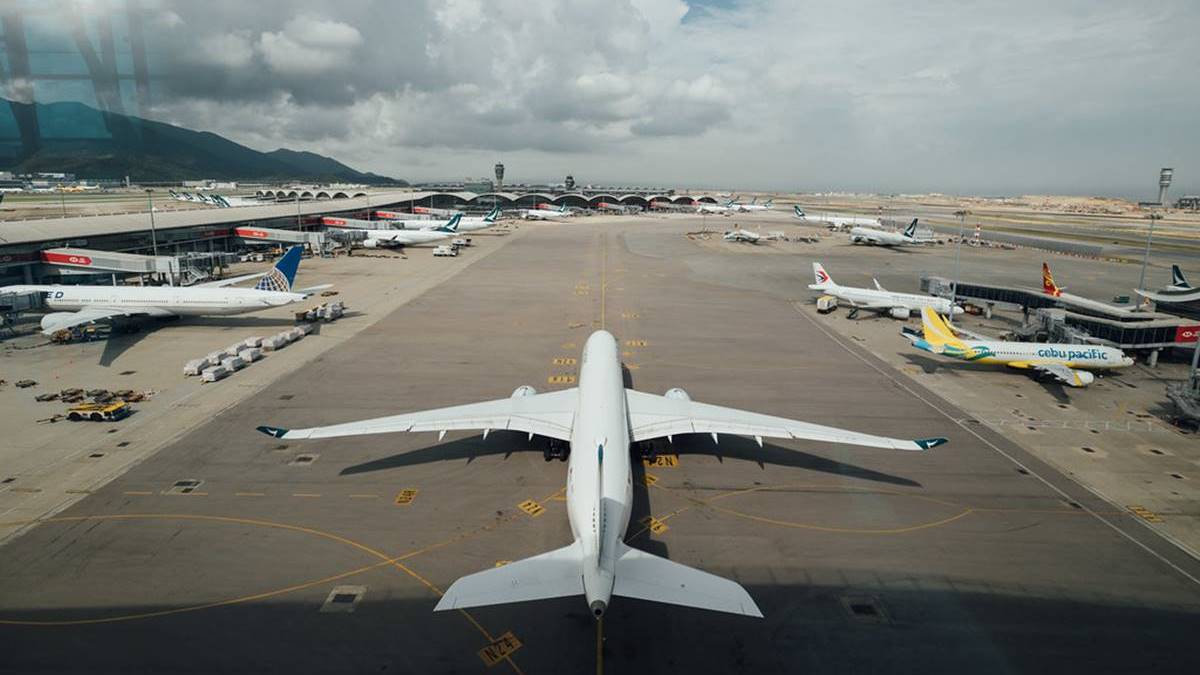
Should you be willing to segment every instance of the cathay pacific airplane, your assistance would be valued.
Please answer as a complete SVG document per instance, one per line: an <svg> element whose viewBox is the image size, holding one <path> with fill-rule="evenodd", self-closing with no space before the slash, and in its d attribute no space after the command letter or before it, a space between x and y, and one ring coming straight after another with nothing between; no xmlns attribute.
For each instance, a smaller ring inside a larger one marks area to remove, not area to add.
<svg viewBox="0 0 1200 675"><path fill-rule="evenodd" d="M817 223L827 223L837 228L854 227L859 226L876 227L880 225L878 218L874 218L858 216L846 216L828 213L813 215L808 215L800 205L795 205L793 211L794 215L803 221Z"/></svg>
<svg viewBox="0 0 1200 675"><path fill-rule="evenodd" d="M939 314L946 315L962 314L964 309L945 298L919 294L890 292L885 289L874 279L875 289L848 287L836 284L820 263L813 262L814 283L807 286L811 290L817 290L846 302L852 307L849 317L853 319L858 310L863 309L880 313L887 312L894 318L908 319L912 312L919 312L924 308L929 307Z"/></svg>
<svg viewBox="0 0 1200 675"><path fill-rule="evenodd" d="M438 431L440 440L448 430L482 430L485 438L493 428L547 436L561 449L557 457L567 459L566 509L573 541L562 548L463 577L452 584L435 607L436 611L583 595L593 616L601 618L615 596L757 617L763 614L745 589L735 582L629 547L624 541L630 519L633 489L633 443L694 433L752 436L761 446L764 437L847 444L905 451L924 451L947 442L944 438L907 440L877 436L696 402L683 389L673 388L661 396L624 388L618 343L612 334L600 329L588 338L582 353L578 387L539 394L530 386L517 387L509 398L333 425L293 430L262 425L258 430L278 439L316 439L381 433Z"/></svg>
<svg viewBox="0 0 1200 675"><path fill-rule="evenodd" d="M926 243L916 238L917 218L913 218L910 224L900 233L868 227L854 227L850 230L849 238L852 244L864 244L882 246L893 246L916 245Z"/></svg>
<svg viewBox="0 0 1200 675"><path fill-rule="evenodd" d="M1030 370L1041 375L1048 375L1071 387L1084 387L1092 383L1096 377L1088 370L1103 370L1129 367L1134 361L1117 348L1095 345L1000 341L971 338L965 339L930 308L923 308L923 330L921 335L905 332L901 333L918 349L962 360L987 364L1001 364L1018 369Z"/></svg>
<svg viewBox="0 0 1200 675"><path fill-rule="evenodd" d="M362 245L367 248L394 248L431 243L459 235L459 224L462 218L461 214L452 217L447 222L432 229L413 230L399 229L374 229L365 225L376 225L379 221L365 221L340 217L322 217L322 224L331 227L363 231L367 236Z"/></svg>
<svg viewBox="0 0 1200 675"><path fill-rule="evenodd" d="M1194 287L1189 283L1179 265L1171 264L1172 283L1156 292L1139 289L1134 289L1138 294L1155 302L1170 303L1187 303L1200 301L1200 288Z"/></svg>
<svg viewBox="0 0 1200 675"><path fill-rule="evenodd" d="M751 204L745 204L735 203L731 205L735 210L741 212L760 212L773 210L773 198L760 205L756 203L757 197Z"/></svg>
<svg viewBox="0 0 1200 675"><path fill-rule="evenodd" d="M84 324L124 317L161 317L226 315L241 314L302 301L316 291L328 288L329 284L293 290L293 282L300 263L302 247L296 246L288 250L270 271L185 287L163 287L80 285L23 285L0 288L0 292L28 293L41 292L45 306L58 311L47 314L41 320L42 333L49 334ZM228 288L228 286L255 278L261 278L253 288Z"/></svg>

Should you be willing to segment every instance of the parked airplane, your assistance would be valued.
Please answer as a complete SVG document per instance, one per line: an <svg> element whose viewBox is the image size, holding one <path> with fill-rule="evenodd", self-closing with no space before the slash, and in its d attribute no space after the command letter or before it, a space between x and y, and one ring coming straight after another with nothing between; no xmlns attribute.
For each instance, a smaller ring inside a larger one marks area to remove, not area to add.
<svg viewBox="0 0 1200 675"><path fill-rule="evenodd" d="M549 203L538 203L535 208L538 210L546 211L568 217L575 215L576 214L564 204L556 206Z"/></svg>
<svg viewBox="0 0 1200 675"><path fill-rule="evenodd" d="M707 204L709 203L700 204L696 209L696 213L701 214L710 214L727 215L734 210L733 204L733 200L729 200L723 204Z"/></svg>
<svg viewBox="0 0 1200 675"><path fill-rule="evenodd" d="M415 230L425 230L436 229L444 226L445 221L438 219L413 219L410 214L385 211L375 211L376 216L384 219L381 221L368 221L337 217L333 220L342 220L356 227L368 229L378 229L381 223L392 229ZM461 216L458 228L460 232L472 231L484 229L495 224L501 213L500 207L495 207L483 217L470 217L460 214L454 214ZM402 220L384 216L406 216Z"/></svg>
<svg viewBox="0 0 1200 675"><path fill-rule="evenodd" d="M917 218L913 218L910 224L900 233L867 227L854 227L850 230L849 239L854 244L863 244L885 246L919 245L926 243L916 238Z"/></svg>
<svg viewBox="0 0 1200 675"><path fill-rule="evenodd" d="M804 221L809 222L817 222L829 224L836 228L853 227L859 226L878 227L880 224L878 218L873 218L857 216L846 216L831 214L808 215L800 205L795 205L793 211L794 215Z"/></svg>
<svg viewBox="0 0 1200 675"><path fill-rule="evenodd" d="M1136 311L1136 306L1124 306L1114 305L1071 294L1063 293L1066 289L1058 286L1054 280L1047 263L1043 261L1042 270L1042 281L1044 293L1075 305L1081 308L1090 309L1102 313L1127 313Z"/></svg>
<svg viewBox="0 0 1200 675"><path fill-rule="evenodd" d="M1040 375L1048 375L1071 387L1084 387L1093 382L1095 377L1089 370L1111 369L1132 366L1133 360L1117 348L1094 345L1037 343L988 340L976 335L966 340L931 309L922 309L923 331L920 336L907 332L901 333L919 349L966 361L990 364L1001 364L1014 368L1031 370Z"/></svg>
<svg viewBox="0 0 1200 675"><path fill-rule="evenodd" d="M1172 303L1187 303L1200 301L1200 288L1193 287L1186 279L1179 265L1173 264L1171 268L1172 272L1172 283L1156 292L1139 289L1135 289L1138 294L1155 302Z"/></svg>
<svg viewBox="0 0 1200 675"><path fill-rule="evenodd" d="M624 388L618 343L612 334L600 329L591 335L583 348L578 387L539 395L531 386L519 386L509 398L321 427L292 430L261 425L257 430L279 439L316 439L379 433L439 431L439 441L448 430L483 430L484 438L494 428L546 436L553 442L545 457L568 459L566 507L574 542L562 548L463 577L453 583L435 607L436 611L583 595L593 616L603 617L613 595L756 617L763 616L752 598L738 583L637 550L624 543L632 506L632 444L689 433L733 434L753 437L760 445L764 437L848 444L896 450L924 451L947 442L944 438L905 440L871 435L696 402L683 389L675 388L660 396Z"/></svg>
<svg viewBox="0 0 1200 675"><path fill-rule="evenodd" d="M751 204L742 204L736 203L732 205L735 210L741 212L757 212L773 210L773 199L767 201L762 205L756 203L757 197Z"/></svg>
<svg viewBox="0 0 1200 675"><path fill-rule="evenodd" d="M953 304L950 299L918 294L889 292L874 279L875 289L860 288L840 286L833 281L820 263L812 262L815 283L808 286L809 290L818 290L835 297L850 304L852 308L847 317L854 318L859 310L864 309L880 313L885 312L898 319L908 319L912 312L918 312L927 307L941 315L955 315L964 313L963 307Z"/></svg>
<svg viewBox="0 0 1200 675"><path fill-rule="evenodd" d="M83 324L123 317L148 316L153 317L200 316L241 314L302 301L316 291L328 288L329 284L293 290L293 282L300 262L302 247L296 246L288 250L270 271L184 287L114 286L92 285L24 285L4 287L0 291L18 293L41 292L46 306L57 311L47 314L41 320L42 333L49 334ZM254 288L226 288L230 285L256 278L261 278Z"/></svg>
<svg viewBox="0 0 1200 675"><path fill-rule="evenodd" d="M364 231L367 237L362 243L365 248L393 248L430 243L456 236L459 232L459 224L462 218L461 214L452 217L445 223L433 229L412 230L400 229L377 229L363 225L377 225L379 221L366 221L337 217L322 217L322 224L327 226Z"/></svg>
<svg viewBox="0 0 1200 675"><path fill-rule="evenodd" d="M519 210L520 217L527 220L553 220L572 215L564 206L560 209L544 209L539 206L536 208Z"/></svg>
<svg viewBox="0 0 1200 675"><path fill-rule="evenodd" d="M738 228L724 233L723 238L725 241L736 242L743 242L757 244L761 237L758 233Z"/></svg>

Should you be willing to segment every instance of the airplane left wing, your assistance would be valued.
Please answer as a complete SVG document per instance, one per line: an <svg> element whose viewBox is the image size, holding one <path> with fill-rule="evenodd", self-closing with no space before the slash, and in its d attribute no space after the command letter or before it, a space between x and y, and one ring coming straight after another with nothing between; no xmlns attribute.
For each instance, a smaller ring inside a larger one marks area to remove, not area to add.
<svg viewBox="0 0 1200 675"><path fill-rule="evenodd" d="M933 438L909 440L870 435L836 428L702 403L680 398L670 398L627 389L627 404L631 425L631 441L640 441L687 433L730 434L753 437L761 444L762 437L810 440L900 450L923 451L945 443L946 438Z"/></svg>
<svg viewBox="0 0 1200 675"><path fill-rule="evenodd" d="M509 430L529 433L567 441L571 439L572 424L578 400L577 388L546 393L514 397L451 407L305 429L289 429L266 426L258 426L260 432L282 439L312 439L385 433L437 431L443 434L450 430Z"/></svg>
<svg viewBox="0 0 1200 675"><path fill-rule="evenodd" d="M72 312L55 312L44 315L40 323L43 334L51 335L59 331L88 323L125 316L152 316L165 317L174 316L171 312L155 307L87 307L78 311Z"/></svg>

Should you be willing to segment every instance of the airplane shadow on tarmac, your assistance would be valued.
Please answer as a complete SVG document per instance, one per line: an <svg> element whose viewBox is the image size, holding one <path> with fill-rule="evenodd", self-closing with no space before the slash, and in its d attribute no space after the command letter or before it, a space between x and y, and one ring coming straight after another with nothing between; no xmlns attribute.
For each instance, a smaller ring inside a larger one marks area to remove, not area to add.
<svg viewBox="0 0 1200 675"><path fill-rule="evenodd" d="M924 373L931 374L940 372L956 376L962 373L998 371L1004 366L981 365L933 358L919 354L903 353L904 358L911 364L921 367ZM1023 376L1039 385L1059 403L1070 403L1071 400L1063 383L1048 377L1035 377L1026 372L1010 372L1011 377L1019 377Z"/></svg>

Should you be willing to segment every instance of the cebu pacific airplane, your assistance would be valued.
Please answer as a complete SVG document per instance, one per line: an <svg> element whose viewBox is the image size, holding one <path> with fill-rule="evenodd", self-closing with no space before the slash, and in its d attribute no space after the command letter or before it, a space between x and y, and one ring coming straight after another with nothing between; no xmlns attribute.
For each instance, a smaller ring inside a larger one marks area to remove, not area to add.
<svg viewBox="0 0 1200 675"><path fill-rule="evenodd" d="M923 332L919 335L908 332L902 332L918 349L961 360L989 364L1001 364L1014 368L1032 371L1040 375L1048 375L1071 387L1085 387L1094 381L1092 370L1103 370L1127 367L1133 365L1133 360L1117 348L1096 345L1017 342L980 339L976 336L961 337L966 333L954 329L933 310L927 307L922 310Z"/></svg>

